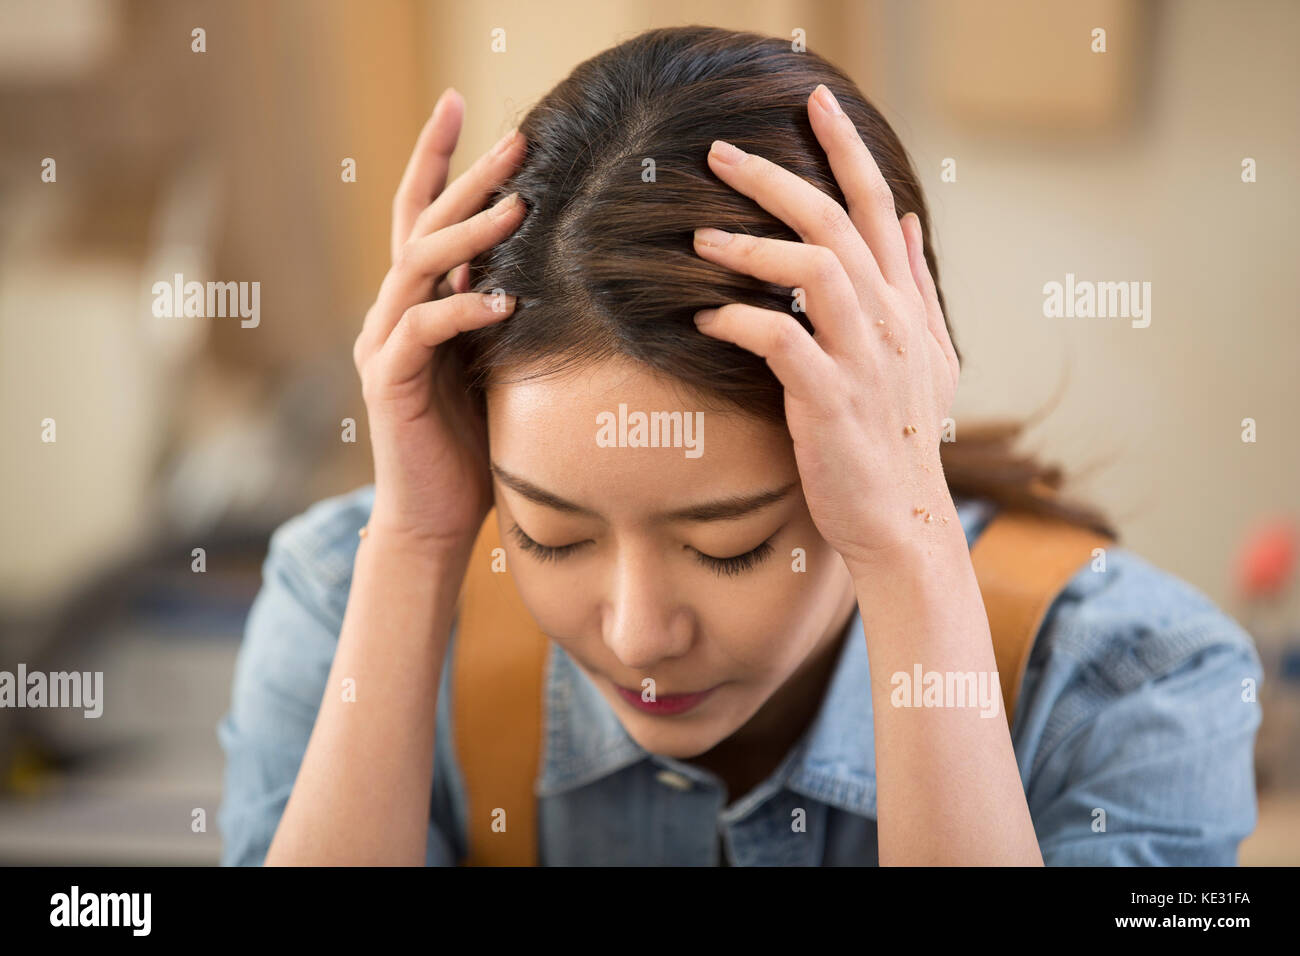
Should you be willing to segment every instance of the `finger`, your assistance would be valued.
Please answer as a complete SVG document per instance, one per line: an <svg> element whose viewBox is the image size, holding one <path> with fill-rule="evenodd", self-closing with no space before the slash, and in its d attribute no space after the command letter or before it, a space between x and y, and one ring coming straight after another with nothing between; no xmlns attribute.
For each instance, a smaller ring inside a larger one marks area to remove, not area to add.
<svg viewBox="0 0 1300 956"><path fill-rule="evenodd" d="M701 256L726 267L772 283L805 291L804 307L815 331L815 339L825 351L835 355L849 355L858 353L865 343L858 297L845 269L833 252L825 247L784 240L758 237L708 228L695 230L695 249Z"/></svg>
<svg viewBox="0 0 1300 956"><path fill-rule="evenodd" d="M960 376L960 365L945 322L934 281L924 254L923 239L919 217L914 213L908 213L901 221L906 243L911 273L925 303L928 330L939 344L948 363L955 382Z"/></svg>
<svg viewBox="0 0 1300 956"><path fill-rule="evenodd" d="M844 114L825 85L819 84L809 100L809 111L812 128L829 160L834 176L848 204L848 215L867 244L886 281L893 285L907 281L909 274L908 257L895 206L893 193L854 123Z"/></svg>
<svg viewBox="0 0 1300 956"><path fill-rule="evenodd" d="M738 303L730 303L719 308L703 310L697 314L697 326L707 335L730 342L764 358L791 397L806 401L813 401L836 368L835 363L821 348L807 331L789 314ZM699 317L712 319L701 324Z"/></svg>
<svg viewBox="0 0 1300 956"><path fill-rule="evenodd" d="M515 171L526 153L526 141L516 128L509 132L490 149L482 155L460 176L419 213L411 227L407 239L419 238L456 222L461 221L482 210L494 191Z"/></svg>
<svg viewBox="0 0 1300 956"><path fill-rule="evenodd" d="M381 348L406 309L429 298L432 280L494 245L516 228L522 220L525 209L523 202L516 192L494 206L429 236L407 242L399 252L398 259L386 275L374 304L367 315L359 338L361 351L366 354Z"/></svg>
<svg viewBox="0 0 1300 956"><path fill-rule="evenodd" d="M412 380L426 368L438 347L461 332L484 327L498 322L513 313L516 302L515 296L499 293L463 293L444 299L416 304L404 312L392 333L374 358L376 382L377 387L401 385Z"/></svg>
<svg viewBox="0 0 1300 956"><path fill-rule="evenodd" d="M444 189L452 156L461 130L464 113L464 103L459 93L449 87L440 97L430 117L421 131L404 172L393 201L391 248L393 259L409 235L418 215Z"/></svg>
<svg viewBox="0 0 1300 956"><path fill-rule="evenodd" d="M881 282L881 274L865 241L843 207L834 199L804 179L760 156L743 152L725 141L715 140L708 156L709 167L728 185L750 198L792 228L805 243L827 247L837 255L861 295L869 295L873 285Z"/></svg>

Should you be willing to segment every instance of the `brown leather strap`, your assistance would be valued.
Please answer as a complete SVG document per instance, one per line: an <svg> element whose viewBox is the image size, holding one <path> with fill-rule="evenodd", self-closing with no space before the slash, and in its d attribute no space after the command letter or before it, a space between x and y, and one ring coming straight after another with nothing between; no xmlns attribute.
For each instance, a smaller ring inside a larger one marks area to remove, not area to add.
<svg viewBox="0 0 1300 956"><path fill-rule="evenodd" d="M550 645L521 601L508 571L493 572L493 550L501 546L495 509L488 516L476 542L460 597L453 679L454 738L468 802L468 865L536 865L538 852L537 805L533 787L541 764L546 656ZM1060 520L1003 511L990 520L970 552L988 616L1008 724L1012 722L1026 663L1045 614L1064 585L1091 558L1094 547L1108 547L1114 540ZM493 830L493 811L499 808L507 813L504 833ZM504 566L504 550L496 566Z"/></svg>
<svg viewBox="0 0 1300 956"><path fill-rule="evenodd" d="M457 759L466 789L468 854L465 865L525 866L537 863L537 807L533 786L540 766L544 709L544 674L549 642L525 608L508 571L493 571L506 565L503 549L494 564L493 550L501 547L497 515L494 508L486 519L475 544L461 592L453 664L453 727ZM504 810L504 831L498 821L494 830L494 811Z"/></svg>
<svg viewBox="0 0 1300 956"><path fill-rule="evenodd" d="M1107 548L1114 540L1066 521L1020 512L1001 511L988 524L971 547L971 558L987 612L1008 724L1012 724L1025 669L1038 632L1052 603L1073 575L1092 558L1094 548Z"/></svg>

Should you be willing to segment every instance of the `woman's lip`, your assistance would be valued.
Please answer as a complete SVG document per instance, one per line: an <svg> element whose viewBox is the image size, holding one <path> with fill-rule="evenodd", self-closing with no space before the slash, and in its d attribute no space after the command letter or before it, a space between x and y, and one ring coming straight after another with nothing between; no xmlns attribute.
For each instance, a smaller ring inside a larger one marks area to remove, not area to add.
<svg viewBox="0 0 1300 956"><path fill-rule="evenodd" d="M653 701L642 700L642 692L631 690L620 685L614 684L619 693L629 704L646 713L662 715L682 713L695 707L714 692L720 685L695 693L666 695L656 694Z"/></svg>
<svg viewBox="0 0 1300 956"><path fill-rule="evenodd" d="M656 694L657 699L662 700L667 700L682 699L701 695L709 692L716 688L708 688L702 691L685 693L667 694ZM639 697L644 691L630 689L620 685L616 685L622 690L629 694L634 694Z"/></svg>

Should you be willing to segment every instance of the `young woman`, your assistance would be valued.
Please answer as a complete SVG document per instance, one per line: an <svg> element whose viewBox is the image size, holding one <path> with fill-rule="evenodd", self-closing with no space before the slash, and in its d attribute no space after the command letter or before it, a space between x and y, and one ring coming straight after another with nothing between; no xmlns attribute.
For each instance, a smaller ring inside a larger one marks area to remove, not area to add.
<svg viewBox="0 0 1300 956"><path fill-rule="evenodd" d="M465 174L445 185L464 105L448 90L421 133L394 202L392 265L354 345L374 444L375 485L316 505L275 533L219 735L229 758L221 817L225 864L457 864L467 852L466 795L452 736L448 659L456 637L455 605L477 534L493 507L518 595L550 641L545 742L537 785L539 862L554 864L1231 864L1255 820L1252 749L1260 713L1247 689L1260 672L1250 637L1197 590L1116 546L1100 574L1085 565L1056 599L1034 643L1011 728L968 707L899 707L894 675L925 671L991 674L997 665L969 548L999 509L1033 511L1108 531L1104 518L1060 499L1061 474L1008 451L1016 430L960 429L956 441L940 441L959 379L918 180L894 132L841 71L779 40L693 26L647 32L582 64ZM602 424L636 412L676 412L697 428L676 448L601 439Z"/></svg>

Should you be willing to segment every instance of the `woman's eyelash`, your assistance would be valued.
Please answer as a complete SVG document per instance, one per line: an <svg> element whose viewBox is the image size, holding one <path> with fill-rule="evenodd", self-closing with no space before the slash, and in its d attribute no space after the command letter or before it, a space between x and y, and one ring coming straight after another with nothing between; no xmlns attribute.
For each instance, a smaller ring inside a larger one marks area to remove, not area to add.
<svg viewBox="0 0 1300 956"><path fill-rule="evenodd" d="M717 558L692 549L698 561L720 575L734 576L748 571L771 555L773 549L770 538L750 551L743 554L726 558ZM542 545L529 537L517 525L513 525L510 532L521 548L544 562L555 561L567 556L585 543L585 541L559 547L553 547Z"/></svg>
<svg viewBox="0 0 1300 956"><path fill-rule="evenodd" d="M770 556L774 549L769 538L750 551L743 554L727 558L717 558L695 551L698 560L703 564L721 575L733 576L749 570Z"/></svg>
<svg viewBox="0 0 1300 956"><path fill-rule="evenodd" d="M511 533L521 548L527 552L532 554L542 561L554 561L566 556L581 546L585 542L580 542L559 547L553 547L542 545L529 537L516 525L512 526Z"/></svg>

